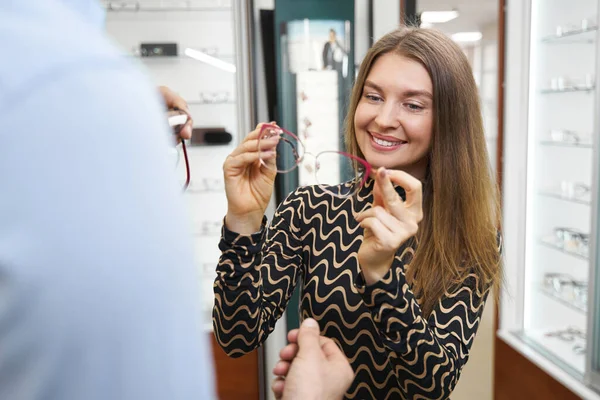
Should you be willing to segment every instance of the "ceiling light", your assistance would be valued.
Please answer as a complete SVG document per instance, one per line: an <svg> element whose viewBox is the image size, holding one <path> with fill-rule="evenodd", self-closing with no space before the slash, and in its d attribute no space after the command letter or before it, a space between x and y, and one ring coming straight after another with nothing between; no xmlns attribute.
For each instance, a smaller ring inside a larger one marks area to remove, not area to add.
<svg viewBox="0 0 600 400"><path fill-rule="evenodd" d="M420 25L421 28L431 28L435 25L434 24L427 22L421 22Z"/></svg>
<svg viewBox="0 0 600 400"><path fill-rule="evenodd" d="M453 10L451 11L425 11L421 13L420 18L421 21L427 23L444 23L454 19L458 17L459 15L458 11Z"/></svg>
<svg viewBox="0 0 600 400"><path fill-rule="evenodd" d="M457 42L474 42L478 41L482 39L482 33L480 32L459 32L451 35L452 39Z"/></svg>
<svg viewBox="0 0 600 400"><path fill-rule="evenodd" d="M184 54L196 60L206 63L210 65L228 72L235 73L236 71L236 66L233 64L225 62L215 57L209 55L203 52L189 48L185 48Z"/></svg>

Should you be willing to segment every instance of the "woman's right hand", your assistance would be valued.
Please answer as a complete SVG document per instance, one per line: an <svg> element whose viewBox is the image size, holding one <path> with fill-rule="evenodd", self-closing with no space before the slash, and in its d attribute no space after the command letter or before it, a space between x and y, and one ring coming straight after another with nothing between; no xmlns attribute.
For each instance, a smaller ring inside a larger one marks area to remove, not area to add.
<svg viewBox="0 0 600 400"><path fill-rule="evenodd" d="M280 138L276 137L261 141L261 148L259 153L258 141L263 123L257 126L255 130L249 133L242 143L227 157L223 165L225 188L228 204L228 209L225 222L228 229L241 234L251 234L256 232L260 229L263 217L273 191L276 172L276 146ZM265 164L260 163L262 158Z"/></svg>

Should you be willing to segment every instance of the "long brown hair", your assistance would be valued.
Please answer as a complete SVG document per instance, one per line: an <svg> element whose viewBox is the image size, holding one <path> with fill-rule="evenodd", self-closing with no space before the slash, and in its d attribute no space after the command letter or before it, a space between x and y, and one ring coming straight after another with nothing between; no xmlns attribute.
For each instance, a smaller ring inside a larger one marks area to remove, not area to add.
<svg viewBox="0 0 600 400"><path fill-rule="evenodd" d="M498 250L498 233L500 229L500 216L497 185L494 180L487 152L478 92L471 68L462 50L450 39L442 33L432 29L414 28L401 28L384 36L373 45L363 60L351 95L345 133L346 146L349 152L364 158L357 143L354 124L354 116L362 94L365 81L375 61L383 54L395 53L418 62L426 68L433 83L433 128L428 168L423 184L423 218L416 238L418 246L407 270L407 278L412 285L425 317L429 315L445 292L462 284L470 273L476 273L478 284L477 290L483 292L492 286L498 294L502 275L500 257Z"/></svg>

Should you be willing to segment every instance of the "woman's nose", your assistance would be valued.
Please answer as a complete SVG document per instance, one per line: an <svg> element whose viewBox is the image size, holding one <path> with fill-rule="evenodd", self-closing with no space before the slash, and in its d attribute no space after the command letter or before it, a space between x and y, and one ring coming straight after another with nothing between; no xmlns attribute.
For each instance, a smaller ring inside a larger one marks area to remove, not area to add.
<svg viewBox="0 0 600 400"><path fill-rule="evenodd" d="M398 108L391 102L386 102L379 110L375 119L375 121L381 129L386 129L395 128L399 127L400 123L400 112Z"/></svg>

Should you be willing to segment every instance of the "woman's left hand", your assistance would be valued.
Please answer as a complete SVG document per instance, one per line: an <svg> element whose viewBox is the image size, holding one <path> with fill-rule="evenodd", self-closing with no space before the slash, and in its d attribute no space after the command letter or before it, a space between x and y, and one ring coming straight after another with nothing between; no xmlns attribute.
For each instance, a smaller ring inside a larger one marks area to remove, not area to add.
<svg viewBox="0 0 600 400"><path fill-rule="evenodd" d="M358 260L367 286L375 283L384 277L392 265L396 252L404 242L417 233L418 229L418 223L423 219L422 204L422 189L421 182L406 172L395 170L387 170L383 167L378 169L375 180L373 207L358 215L357 220L364 229L364 238L358 253ZM406 193L406 201L403 201L394 188L392 181L403 187Z"/></svg>

